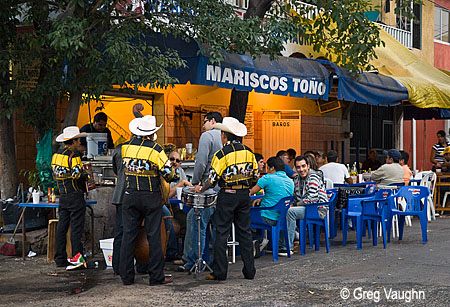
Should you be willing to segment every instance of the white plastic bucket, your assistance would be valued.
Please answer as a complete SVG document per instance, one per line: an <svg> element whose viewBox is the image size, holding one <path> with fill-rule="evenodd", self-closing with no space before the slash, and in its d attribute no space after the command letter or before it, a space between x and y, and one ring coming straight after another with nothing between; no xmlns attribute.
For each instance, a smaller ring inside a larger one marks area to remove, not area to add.
<svg viewBox="0 0 450 307"><path fill-rule="evenodd" d="M113 246L114 238L111 238L107 239L99 240L100 244L100 249L101 247L104 257L105 261L108 267L111 267L112 265L113 250Z"/></svg>
<svg viewBox="0 0 450 307"><path fill-rule="evenodd" d="M103 156L107 154L107 134L105 133L88 133L88 136L86 137L87 145L87 156L88 158L92 158L95 156L99 155Z"/></svg>

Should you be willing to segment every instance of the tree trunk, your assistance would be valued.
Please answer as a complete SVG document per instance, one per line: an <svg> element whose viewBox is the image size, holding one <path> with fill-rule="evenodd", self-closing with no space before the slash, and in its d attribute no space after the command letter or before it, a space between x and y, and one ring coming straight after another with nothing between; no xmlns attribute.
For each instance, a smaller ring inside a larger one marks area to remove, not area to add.
<svg viewBox="0 0 450 307"><path fill-rule="evenodd" d="M16 190L18 182L18 176L16 160L14 135L12 119L8 119L4 117L0 119L0 157L3 157L0 160L0 199L6 199L12 197L16 194Z"/></svg>
<svg viewBox="0 0 450 307"><path fill-rule="evenodd" d="M244 123L245 118L249 92L247 91L240 91L233 88L231 95L230 101L229 112L229 116L233 117L237 119L242 123Z"/></svg>
<svg viewBox="0 0 450 307"><path fill-rule="evenodd" d="M266 13L270 8L274 0L250 0L249 3L248 8L245 14L244 18L248 18L256 16L263 19Z"/></svg>
<svg viewBox="0 0 450 307"><path fill-rule="evenodd" d="M62 128L64 128L70 126L75 126L77 123L78 116L81 103L82 96L82 92L72 92L70 95L69 101L68 102L68 106L63 124L62 123Z"/></svg>
<svg viewBox="0 0 450 307"><path fill-rule="evenodd" d="M246 115L246 111L248 100L249 91L238 91L233 88L230 100L229 112L229 116L237 119L243 123ZM244 18L257 17L263 18L265 14L270 8L274 0L250 0L248 8L245 14Z"/></svg>

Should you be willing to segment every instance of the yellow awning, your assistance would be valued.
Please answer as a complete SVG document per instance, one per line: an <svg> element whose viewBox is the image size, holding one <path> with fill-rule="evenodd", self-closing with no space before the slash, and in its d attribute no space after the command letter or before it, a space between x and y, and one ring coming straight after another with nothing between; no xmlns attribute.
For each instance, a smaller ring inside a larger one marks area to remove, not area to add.
<svg viewBox="0 0 450 307"><path fill-rule="evenodd" d="M417 107L424 108L438 107L439 108L450 108L450 76L424 61L382 29L380 29L380 37L385 43L385 47L378 47L375 51L378 57L370 63L377 68L380 74L386 75L391 77L402 83L408 90L409 102Z"/></svg>
<svg viewBox="0 0 450 307"><path fill-rule="evenodd" d="M450 75L443 72L429 64L411 51L399 42L384 30L380 28L380 37L385 43L385 47L378 47L374 50L378 58L369 62L378 70L380 74L391 77L403 84L408 90L409 102L415 106L421 108L430 108L434 107L443 108L450 108ZM287 44L290 51L301 52L309 58L314 58L325 57L325 50L321 48L319 52L314 51L311 45L305 44L300 36L297 43ZM335 60L335 56L331 54L329 60L339 65ZM298 13L292 11L293 15ZM336 26L332 23L330 27Z"/></svg>

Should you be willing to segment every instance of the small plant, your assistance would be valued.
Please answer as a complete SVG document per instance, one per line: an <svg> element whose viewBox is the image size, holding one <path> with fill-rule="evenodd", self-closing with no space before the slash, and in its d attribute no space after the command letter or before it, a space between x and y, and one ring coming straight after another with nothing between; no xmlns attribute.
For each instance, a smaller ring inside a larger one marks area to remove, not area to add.
<svg viewBox="0 0 450 307"><path fill-rule="evenodd" d="M42 190L41 179L40 181L39 171L36 165L35 169L31 170L25 170L23 169L19 171L19 174L27 178L28 182L28 184L32 187L34 191L37 191Z"/></svg>

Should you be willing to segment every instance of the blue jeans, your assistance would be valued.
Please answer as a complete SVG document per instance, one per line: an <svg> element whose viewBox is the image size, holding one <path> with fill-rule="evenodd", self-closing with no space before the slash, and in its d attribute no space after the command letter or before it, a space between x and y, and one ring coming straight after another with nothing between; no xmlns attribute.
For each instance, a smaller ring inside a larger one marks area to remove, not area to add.
<svg viewBox="0 0 450 307"><path fill-rule="evenodd" d="M189 269L194 265L195 261L199 258L198 251L198 223L196 219L195 209L191 209L187 215L186 226L187 231L186 232L185 246L184 251L183 258L187 261L184 266ZM203 251L205 247L206 231L209 223L217 207L213 206L202 209L197 209L201 212L200 219L200 241L201 251ZM186 247L186 243L190 238L190 248Z"/></svg>
<svg viewBox="0 0 450 307"><path fill-rule="evenodd" d="M194 210L190 210L187 214L186 219L186 229L184 242L182 259L186 261L188 260L189 252L191 251L192 247L192 237L193 219L195 222L195 215Z"/></svg>
<svg viewBox="0 0 450 307"><path fill-rule="evenodd" d="M165 225L166 231L170 230L169 235L166 252L166 258L175 258L178 252L178 246L175 231L172 223L172 219L166 219L165 221ZM172 216L172 214L165 204L162 208L162 216Z"/></svg>
<svg viewBox="0 0 450 307"><path fill-rule="evenodd" d="M286 250L286 246L284 237L284 233L281 229L279 237L279 250L283 250L284 251ZM266 223L272 226L274 226L276 225L278 221L269 219L264 217L262 217L262 220ZM260 241L261 243L262 241L262 237ZM270 246L272 246L271 244ZM271 247L270 248L271 250Z"/></svg>
<svg viewBox="0 0 450 307"><path fill-rule="evenodd" d="M299 206L295 207L291 207L288 209L287 216L287 222L288 234L290 250L293 250L294 245L293 243L295 236L295 231L297 223L297 220L302 219L304 219L305 215L305 206Z"/></svg>

